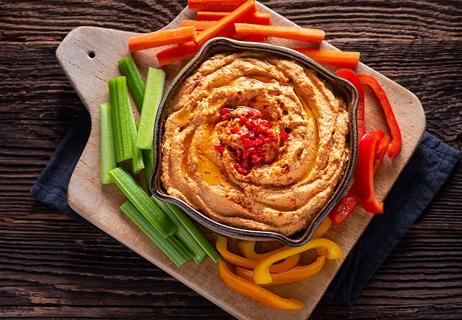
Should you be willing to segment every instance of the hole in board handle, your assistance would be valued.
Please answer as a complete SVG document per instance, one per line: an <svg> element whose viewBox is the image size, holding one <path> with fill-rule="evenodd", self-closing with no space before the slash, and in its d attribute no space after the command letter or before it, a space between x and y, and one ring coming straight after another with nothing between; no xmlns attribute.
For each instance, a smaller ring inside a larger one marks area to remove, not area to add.
<svg viewBox="0 0 462 320"><path fill-rule="evenodd" d="M88 57L91 59L95 58L96 55L94 51L89 51L88 53Z"/></svg>

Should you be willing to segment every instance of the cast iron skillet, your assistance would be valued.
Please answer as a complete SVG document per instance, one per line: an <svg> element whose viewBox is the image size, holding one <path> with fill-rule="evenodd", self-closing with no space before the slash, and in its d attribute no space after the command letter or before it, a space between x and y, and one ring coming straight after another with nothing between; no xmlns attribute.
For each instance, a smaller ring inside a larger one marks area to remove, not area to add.
<svg viewBox="0 0 462 320"><path fill-rule="evenodd" d="M356 113L358 98L358 94L355 88L348 82L332 73L311 59L302 54L287 48L265 43L242 42L225 38L214 38L206 43L197 54L180 72L169 86L160 104L156 118L155 127L154 156L155 154L154 173L152 179L152 193L157 199L174 204L183 209L187 215L202 225L217 233L234 238L253 240L278 240L289 246L300 246L309 241L316 229L343 195L352 177L355 163L358 143ZM248 51L274 56L280 58L293 60L308 69L314 69L320 78L325 81L332 90L346 101L350 117L349 134L349 146L351 153L345 172L334 193L325 206L305 229L290 236L286 236L277 232L273 232L243 229L226 225L210 218L181 200L167 194L161 183L161 146L163 141L165 121L171 112L167 107L169 103L185 80L196 71L201 64L210 57L218 53L232 53Z"/></svg>

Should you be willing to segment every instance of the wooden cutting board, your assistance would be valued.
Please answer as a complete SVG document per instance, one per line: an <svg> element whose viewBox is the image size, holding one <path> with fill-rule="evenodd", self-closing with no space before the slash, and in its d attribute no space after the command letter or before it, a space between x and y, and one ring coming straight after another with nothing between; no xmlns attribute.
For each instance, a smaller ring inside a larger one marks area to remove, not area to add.
<svg viewBox="0 0 462 320"><path fill-rule="evenodd" d="M68 200L71 207L83 217L96 226L194 290L239 319L290 319L297 320L306 319L311 313L341 265L342 261L328 261L326 268L314 278L294 284L275 287L274 291L284 296L297 297L305 303L305 309L298 311L281 311L268 308L249 299L229 289L219 278L216 265L207 260L199 265L191 263L177 269L136 227L119 212L118 208L124 199L120 192L112 185L102 186L99 181L99 149L98 104L108 100L107 80L119 74L117 64L120 58L128 55L127 40L134 33L93 27L80 27L71 31L62 42L56 52L58 60L71 83L91 115L92 127L90 137L72 176L68 191ZM362 64L358 68L359 72L372 74L382 83L389 97L402 131L403 141L403 150L395 160L386 159L380 169L376 179L376 189L379 197L384 198L415 150L425 130L425 116L421 105L417 97L401 86ZM333 227L325 236L337 242L347 255L370 221L372 216L358 209L343 225ZM367 90L366 92L367 118L369 128L383 128L382 112ZM155 50L139 52L135 56L144 76L148 66L157 66L154 56ZM293 23L259 3L260 10L272 14L272 24L293 26ZM165 28L177 27L182 19L192 19L193 13L186 8ZM167 82L171 81L181 66L172 66L165 69L167 73ZM275 44L288 45L290 41L273 39ZM323 48L335 48L324 41Z"/></svg>

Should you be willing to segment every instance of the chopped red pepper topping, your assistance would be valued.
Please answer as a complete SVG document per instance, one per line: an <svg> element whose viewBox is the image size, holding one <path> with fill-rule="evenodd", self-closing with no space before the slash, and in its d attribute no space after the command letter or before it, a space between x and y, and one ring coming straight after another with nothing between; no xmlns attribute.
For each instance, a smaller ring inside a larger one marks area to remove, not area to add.
<svg viewBox="0 0 462 320"><path fill-rule="evenodd" d="M234 166L237 172L242 175L247 175L249 172L249 170L242 167L241 164L237 163L235 163Z"/></svg>
<svg viewBox="0 0 462 320"><path fill-rule="evenodd" d="M254 168L259 167L265 164L267 148L264 145L282 143L289 138L290 129L282 130L279 136L275 134L270 121L264 119L262 114L259 110L249 109L245 115L233 113L232 109L226 108L220 109L220 117L219 121L224 121L229 120L228 127L231 134L237 134L242 148L233 147L230 151L234 151L234 157L236 162L234 167L239 174L246 175ZM214 146L219 153L222 148L221 146Z"/></svg>
<svg viewBox="0 0 462 320"><path fill-rule="evenodd" d="M288 133L284 130L282 130L280 134L280 138L282 142L286 141L288 138Z"/></svg>
<svg viewBox="0 0 462 320"><path fill-rule="evenodd" d="M236 158L239 162L242 158L242 150L240 149L236 149L235 152Z"/></svg>
<svg viewBox="0 0 462 320"><path fill-rule="evenodd" d="M238 126L232 126L230 129L231 133L236 133L240 131L240 127Z"/></svg>
<svg viewBox="0 0 462 320"><path fill-rule="evenodd" d="M220 114L223 115L230 113L231 110L228 108L223 108L220 110Z"/></svg>
<svg viewBox="0 0 462 320"><path fill-rule="evenodd" d="M223 153L225 149L225 147L221 145L214 145L215 152L216 151L220 153Z"/></svg>
<svg viewBox="0 0 462 320"><path fill-rule="evenodd" d="M231 110L228 108L224 108L220 110L220 121L223 121L228 120L232 118L232 116L230 112Z"/></svg>

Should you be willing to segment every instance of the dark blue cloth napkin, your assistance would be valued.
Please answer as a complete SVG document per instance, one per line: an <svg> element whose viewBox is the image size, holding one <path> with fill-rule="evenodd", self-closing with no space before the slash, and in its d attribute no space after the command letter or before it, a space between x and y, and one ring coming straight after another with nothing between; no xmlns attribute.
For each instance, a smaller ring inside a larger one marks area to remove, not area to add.
<svg viewBox="0 0 462 320"><path fill-rule="evenodd" d="M352 304L376 271L404 235L408 229L419 216L451 174L459 159L459 152L434 137L430 133L425 133L422 142L390 192L385 202L385 213L374 217L372 221L354 248L350 253L328 289L323 299L323 303ZM90 117L86 114L73 125L52 156L47 166L32 188L32 194L40 201L60 211L78 219L84 220L70 208L67 202L67 187L72 173L89 136L90 128Z"/></svg>

